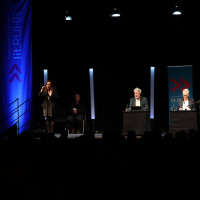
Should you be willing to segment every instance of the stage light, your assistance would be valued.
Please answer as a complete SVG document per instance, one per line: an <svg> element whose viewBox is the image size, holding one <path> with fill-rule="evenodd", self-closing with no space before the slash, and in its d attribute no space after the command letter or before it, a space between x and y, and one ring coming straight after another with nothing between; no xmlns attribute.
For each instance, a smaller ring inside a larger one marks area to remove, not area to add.
<svg viewBox="0 0 200 200"><path fill-rule="evenodd" d="M172 15L182 15L182 11L180 7L179 6L175 6L173 10Z"/></svg>
<svg viewBox="0 0 200 200"><path fill-rule="evenodd" d="M154 89L155 75L155 67L152 66L150 69L150 119L154 119Z"/></svg>
<svg viewBox="0 0 200 200"><path fill-rule="evenodd" d="M44 69L43 71L44 79L44 86L48 80L48 69Z"/></svg>
<svg viewBox="0 0 200 200"><path fill-rule="evenodd" d="M65 14L65 21L72 21L72 17L69 11L66 11Z"/></svg>
<svg viewBox="0 0 200 200"><path fill-rule="evenodd" d="M72 20L72 17L70 16L65 16L65 20L68 21Z"/></svg>
<svg viewBox="0 0 200 200"><path fill-rule="evenodd" d="M90 84L90 94L91 108L91 119L94 120L95 118L95 110L94 95L94 79L93 72L93 68L90 68L89 70Z"/></svg>
<svg viewBox="0 0 200 200"><path fill-rule="evenodd" d="M120 17L120 12L118 8L114 8L113 11L110 16L113 17L118 18L116 17Z"/></svg>

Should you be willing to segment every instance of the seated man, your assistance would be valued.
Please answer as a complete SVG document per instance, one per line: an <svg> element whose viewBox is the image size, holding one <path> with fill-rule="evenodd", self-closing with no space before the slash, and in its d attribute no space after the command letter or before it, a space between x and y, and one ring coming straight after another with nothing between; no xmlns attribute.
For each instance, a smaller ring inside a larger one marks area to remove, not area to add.
<svg viewBox="0 0 200 200"><path fill-rule="evenodd" d="M75 102L71 104L69 112L70 112L70 114L67 118L67 119L69 126L70 132L75 133L77 132L78 133L82 132L83 130L82 131L83 126L83 122L86 111L85 105L80 101L81 99L80 94L75 94Z"/></svg>
<svg viewBox="0 0 200 200"><path fill-rule="evenodd" d="M130 108L134 106L140 106L141 108L141 110L146 111L149 109L148 104L147 98L145 97L140 96L141 94L141 89L139 88L135 88L134 91L134 97L130 99L129 109Z"/></svg>
<svg viewBox="0 0 200 200"><path fill-rule="evenodd" d="M185 89L182 91L183 95L183 99L178 99L178 110L196 110L195 107L195 106L193 98L189 98L189 90L187 89Z"/></svg>

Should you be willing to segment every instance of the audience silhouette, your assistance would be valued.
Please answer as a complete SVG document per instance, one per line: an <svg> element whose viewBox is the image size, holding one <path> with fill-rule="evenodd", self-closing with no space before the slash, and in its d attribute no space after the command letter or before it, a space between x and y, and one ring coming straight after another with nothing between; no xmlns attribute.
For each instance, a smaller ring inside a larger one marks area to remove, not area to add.
<svg viewBox="0 0 200 200"><path fill-rule="evenodd" d="M20 193L30 199L29 195L35 195L42 198L43 196L62 195L66 197L70 193L72 194L79 190L84 194L101 191L101 194L113 193L118 194L123 194L125 190L131 193L140 194L140 191L150 191L151 193L156 189L164 190L162 187L167 187L170 180L171 186L182 185L191 179L191 176L195 176L199 168L199 164L198 160L199 156L200 132L195 130L191 130L187 133L182 131L175 134L167 133L164 136L158 131L145 132L142 137L137 137L135 131L130 131L125 135L118 131L108 131L104 132L101 139L95 139L94 131L86 131L85 134L73 140L68 139L66 135L57 138L53 136L45 135L41 134L41 138L37 139L32 131L27 131L10 140L3 137L0 138L0 146L2 154L1 159L3 164L0 166L0 170L5 172L1 175L1 179L5 181L5 187L8 182L16 183L12 186L19 189ZM25 182L19 187L17 183L19 181ZM23 184L24 190L20 190Z"/></svg>

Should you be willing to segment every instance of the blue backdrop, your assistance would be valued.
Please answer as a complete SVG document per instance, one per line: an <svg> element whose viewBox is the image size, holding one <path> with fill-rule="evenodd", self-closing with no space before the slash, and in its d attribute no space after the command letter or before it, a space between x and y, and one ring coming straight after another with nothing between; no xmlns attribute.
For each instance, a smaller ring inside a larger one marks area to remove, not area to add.
<svg viewBox="0 0 200 200"><path fill-rule="evenodd" d="M10 112L17 107L17 101L6 109L2 110L2 109L16 99L19 98L19 104L21 104L28 99L32 99L32 0L0 0L0 67L0 78L1 82L0 87L0 108L1 112L0 115L1 119ZM29 113L27 110L29 107L29 103L25 103L20 107L19 114L20 118L19 119L19 131L20 133L29 127L27 122L29 121ZM17 122L18 112L17 112L4 120L1 120L1 131L6 128Z"/></svg>
<svg viewBox="0 0 200 200"><path fill-rule="evenodd" d="M177 109L178 104L178 100L179 98L183 98L182 94L182 90L186 88L190 89L189 90L189 97L192 98L193 98L193 71L192 66L169 66L168 69L168 81L169 99L169 110L173 110L173 108Z"/></svg>

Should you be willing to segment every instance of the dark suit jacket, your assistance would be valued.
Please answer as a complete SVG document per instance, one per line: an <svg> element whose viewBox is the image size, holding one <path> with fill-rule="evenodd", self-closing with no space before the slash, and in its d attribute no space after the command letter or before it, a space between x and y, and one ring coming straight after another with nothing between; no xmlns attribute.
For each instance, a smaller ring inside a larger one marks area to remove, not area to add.
<svg viewBox="0 0 200 200"><path fill-rule="evenodd" d="M87 113L86 112L86 107L84 103L82 102L78 103L80 104L73 103L71 104L69 112L71 113L69 114L74 114L73 109L74 108L78 109L77 110L77 113L78 115L83 114Z"/></svg>
<svg viewBox="0 0 200 200"><path fill-rule="evenodd" d="M49 96L50 102L55 109L56 100L57 102L58 96L57 90L55 87L53 91L51 98L48 93L49 92L41 92L41 90L39 91L38 96L39 97L40 97L42 104L41 102L41 107L42 107L44 108L47 104L48 98Z"/></svg>
<svg viewBox="0 0 200 200"><path fill-rule="evenodd" d="M40 97L42 104L41 102L41 107L43 107L43 116L54 116L55 112L56 105L58 97L57 89L55 87L52 94L52 96L49 96L48 92L41 92L41 89L39 93L38 92L38 97Z"/></svg>
<svg viewBox="0 0 200 200"><path fill-rule="evenodd" d="M189 105L187 106L192 110L197 110L195 108L194 99L192 98L188 98ZM180 107L181 109L183 106L183 101L185 100L181 99L178 99L178 111Z"/></svg>
<svg viewBox="0 0 200 200"><path fill-rule="evenodd" d="M140 96L140 105L142 109L143 111L144 109L144 111L149 109L148 104L147 98L145 97ZM131 98L130 101L129 108L130 108L136 105L136 101L135 97Z"/></svg>

